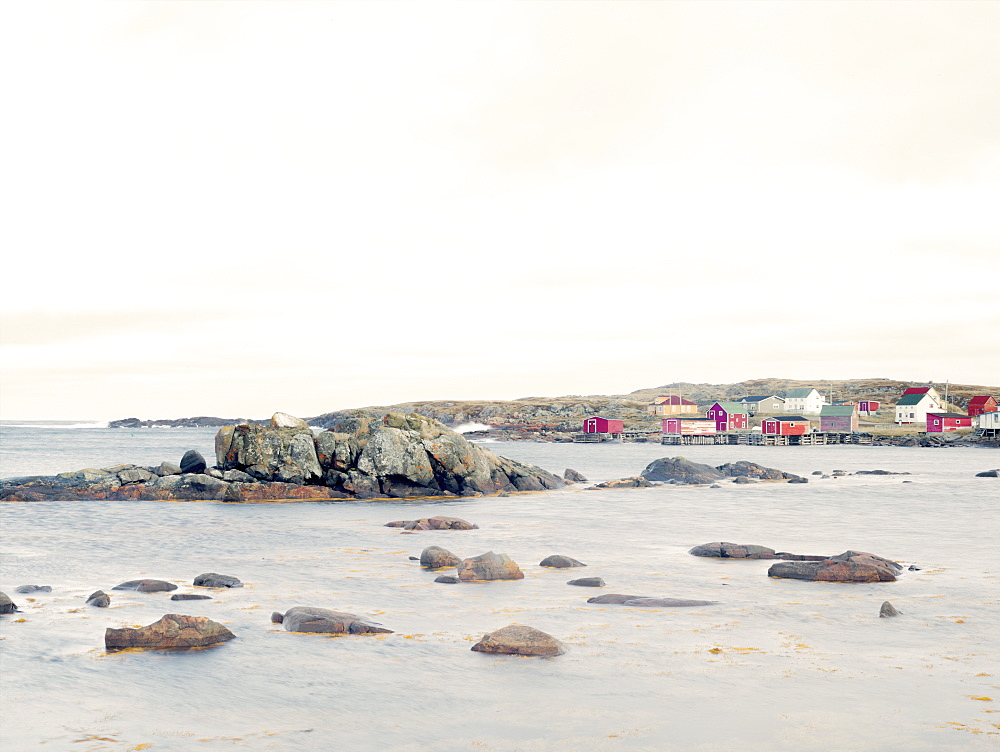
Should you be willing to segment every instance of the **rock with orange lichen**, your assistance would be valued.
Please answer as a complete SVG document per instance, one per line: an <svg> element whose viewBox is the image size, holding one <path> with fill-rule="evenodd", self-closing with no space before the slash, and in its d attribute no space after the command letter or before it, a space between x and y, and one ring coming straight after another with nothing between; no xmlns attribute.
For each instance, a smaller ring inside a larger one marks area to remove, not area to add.
<svg viewBox="0 0 1000 752"><path fill-rule="evenodd" d="M109 649L140 648L180 648L201 647L231 640L236 636L226 627L205 617L174 614L166 614L158 621L145 627L133 628L106 628L105 639L105 646Z"/></svg>
<svg viewBox="0 0 1000 752"><path fill-rule="evenodd" d="M457 577L463 582L501 580L514 580L523 579L524 575L517 564L506 555L502 553L498 554L491 551L481 555L464 559L458 565Z"/></svg>
<svg viewBox="0 0 1000 752"><path fill-rule="evenodd" d="M849 550L842 554L819 561L785 561L772 565L768 571L768 576L778 578L787 578L823 582L889 582L896 581L898 572L902 570L902 566L897 563L870 553Z"/></svg>
<svg viewBox="0 0 1000 752"><path fill-rule="evenodd" d="M472 651L486 653L531 656L557 656L566 653L562 643L549 634L528 626L516 624L512 624L487 634L471 648Z"/></svg>

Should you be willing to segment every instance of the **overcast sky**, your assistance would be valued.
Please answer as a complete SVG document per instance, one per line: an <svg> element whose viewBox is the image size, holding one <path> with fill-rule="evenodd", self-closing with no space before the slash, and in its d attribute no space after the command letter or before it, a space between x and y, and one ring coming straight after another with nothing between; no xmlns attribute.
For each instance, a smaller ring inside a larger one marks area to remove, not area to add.
<svg viewBox="0 0 1000 752"><path fill-rule="evenodd" d="M334 409L421 399L506 398L623 392L679 381L720 383L762 377L826 380L868 377L1000 384L1000 2L607 2L64 2L0 3L0 65L4 106L0 176L3 257L1 418L92 419L189 416L264 417L278 409L307 417Z"/></svg>

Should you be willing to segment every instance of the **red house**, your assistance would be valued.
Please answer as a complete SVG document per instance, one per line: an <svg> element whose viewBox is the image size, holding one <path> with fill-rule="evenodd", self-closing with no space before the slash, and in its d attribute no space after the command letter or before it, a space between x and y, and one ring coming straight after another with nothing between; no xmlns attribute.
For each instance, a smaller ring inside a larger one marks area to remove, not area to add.
<svg viewBox="0 0 1000 752"><path fill-rule="evenodd" d="M662 421L662 433L670 435L714 435L717 431L717 424L715 418L681 418L667 418Z"/></svg>
<svg viewBox="0 0 1000 752"><path fill-rule="evenodd" d="M810 428L810 421L802 416L779 416L767 418L762 421L761 430L763 435L778 435L782 436L801 435L805 434Z"/></svg>
<svg viewBox="0 0 1000 752"><path fill-rule="evenodd" d="M954 413L927 413L926 427L927 433L939 433L957 430L961 428L971 428L973 424L973 417Z"/></svg>
<svg viewBox="0 0 1000 752"><path fill-rule="evenodd" d="M717 431L723 432L733 430L746 429L748 425L748 414L746 406L735 402L715 402L706 413L707 417L715 420Z"/></svg>
<svg viewBox="0 0 1000 752"><path fill-rule="evenodd" d="M868 414L877 412L880 408L882 404L878 401L870 400L860 400L857 404L857 409L859 413L866 413Z"/></svg>
<svg viewBox="0 0 1000 752"><path fill-rule="evenodd" d="M583 420L583 433L596 433L619 434L623 433L623 421L617 420L607 419L596 416Z"/></svg>
<svg viewBox="0 0 1000 752"><path fill-rule="evenodd" d="M969 416L977 416L989 412L993 412L998 410L998 401L992 396L977 396L970 399L967 409Z"/></svg>

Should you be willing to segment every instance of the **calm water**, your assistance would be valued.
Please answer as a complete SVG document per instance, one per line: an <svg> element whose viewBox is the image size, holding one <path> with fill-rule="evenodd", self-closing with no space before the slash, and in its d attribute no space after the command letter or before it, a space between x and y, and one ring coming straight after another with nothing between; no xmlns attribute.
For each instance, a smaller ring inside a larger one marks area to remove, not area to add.
<svg viewBox="0 0 1000 752"><path fill-rule="evenodd" d="M745 458L792 472L875 469L913 472L911 477L856 477L710 489L568 490L446 503L310 503L274 504L62 502L2 505L3 551L0 584L25 613L0 618L4 750L426 750L879 750L995 750L1000 742L1000 670L996 634L1000 588L996 538L1000 525L998 481L971 477L1000 463L997 450L836 447L665 447L646 445L489 444L492 450L557 471L572 467L596 481L636 474L653 458L678 454L713 464ZM196 447L210 458L214 430L7 429L0 440L4 477L130 462L154 464ZM855 547L923 567L895 583L842 585L769 580L766 563L703 559L687 555L690 546L716 540L757 543L803 553L836 553ZM205 650L104 652L105 627L147 624L170 612L205 615L229 625L238 639ZM518 582L442 585L407 558L431 544L465 555L501 550L520 564L527 577ZM236 575L248 585L201 602L170 602L168 594L113 593L113 607L102 611L82 605L90 592L143 576L172 580L186 593L193 577L208 570ZM295 605L316 605L369 615L397 634L338 638L286 633L268 615ZM567 643L568 653L552 660L483 655L468 650L483 633L516 621L547 631ZM586 599L602 591L719 600L717 607L657 610L589 605ZM383 523L437 513L461 516L479 524L480 530L403 533ZM541 569L536 563L551 553L565 553L590 565L573 571ZM566 586L568 578L599 575L609 584L604 591ZM11 592L21 584L50 584L54 592L25 597ZM904 615L879 620L879 605L889 598Z"/></svg>

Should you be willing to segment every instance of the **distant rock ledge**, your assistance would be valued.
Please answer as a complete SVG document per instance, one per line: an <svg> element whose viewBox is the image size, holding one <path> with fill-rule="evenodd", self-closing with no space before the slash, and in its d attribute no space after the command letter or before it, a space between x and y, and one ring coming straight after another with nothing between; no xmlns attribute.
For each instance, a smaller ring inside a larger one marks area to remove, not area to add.
<svg viewBox="0 0 1000 752"><path fill-rule="evenodd" d="M277 412L268 426L247 423L223 426L215 437L216 466L209 468L185 455L187 466L198 469L188 473L167 462L153 468L124 464L101 469L88 469L52 476L37 476L0 480L0 501L85 500L212 500L223 501L316 500L482 496L488 494L547 490L564 486L566 482L541 468L499 456L470 442L437 421L414 414L389 413L382 415L359 412L316 436L304 421Z"/></svg>

